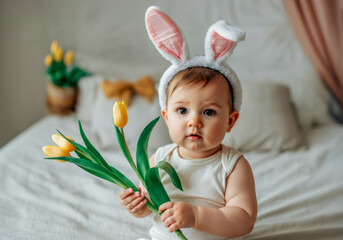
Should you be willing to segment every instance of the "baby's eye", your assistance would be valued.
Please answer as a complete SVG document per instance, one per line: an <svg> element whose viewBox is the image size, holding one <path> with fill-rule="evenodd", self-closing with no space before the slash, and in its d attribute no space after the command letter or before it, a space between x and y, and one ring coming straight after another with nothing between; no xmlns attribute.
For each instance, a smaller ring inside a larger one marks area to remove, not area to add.
<svg viewBox="0 0 343 240"><path fill-rule="evenodd" d="M205 110L203 114L206 116L214 116L216 114L215 110L210 109L206 109L208 110Z"/></svg>
<svg viewBox="0 0 343 240"><path fill-rule="evenodd" d="M182 107L177 109L178 114L182 114L182 115L187 113L187 109Z"/></svg>

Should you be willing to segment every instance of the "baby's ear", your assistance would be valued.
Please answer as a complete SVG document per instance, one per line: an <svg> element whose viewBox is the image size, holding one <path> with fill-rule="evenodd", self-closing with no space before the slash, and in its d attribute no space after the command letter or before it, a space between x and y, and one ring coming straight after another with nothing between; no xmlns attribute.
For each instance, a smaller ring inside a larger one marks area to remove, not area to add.
<svg viewBox="0 0 343 240"><path fill-rule="evenodd" d="M229 118L227 132L230 132L233 127L238 119L239 117L239 112L235 110L230 114Z"/></svg>
<svg viewBox="0 0 343 240"><path fill-rule="evenodd" d="M164 120L166 123L167 125L168 118L167 113L167 109L166 108L162 108L161 111L162 117L163 115Z"/></svg>

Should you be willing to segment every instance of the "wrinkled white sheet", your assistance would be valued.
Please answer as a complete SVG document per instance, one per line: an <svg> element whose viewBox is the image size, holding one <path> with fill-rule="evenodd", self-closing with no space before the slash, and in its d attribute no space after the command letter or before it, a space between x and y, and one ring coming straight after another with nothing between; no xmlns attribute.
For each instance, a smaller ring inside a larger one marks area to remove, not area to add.
<svg viewBox="0 0 343 240"><path fill-rule="evenodd" d="M47 116L13 140L0 150L0 239L123 239L127 240L147 237L151 219L137 219L128 214L120 205L117 195L120 189L114 185L91 175L71 164L45 160L40 147L53 144L51 137L56 128L80 142L77 121L73 116L63 118L52 116ZM242 239L343 239L343 126L329 125L310 130L306 135L309 149L301 149L297 151L280 153L274 152L263 153L251 152L244 154L252 166L255 177L259 208L258 218L253 232ZM126 161L119 152L100 151L108 162L133 178ZM84 129L92 140L85 124Z"/></svg>

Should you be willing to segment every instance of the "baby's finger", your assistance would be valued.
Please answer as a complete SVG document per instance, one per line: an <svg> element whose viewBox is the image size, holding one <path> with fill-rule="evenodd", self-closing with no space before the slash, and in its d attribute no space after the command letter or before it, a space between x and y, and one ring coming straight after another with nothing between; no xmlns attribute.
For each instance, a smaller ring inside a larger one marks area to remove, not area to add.
<svg viewBox="0 0 343 240"><path fill-rule="evenodd" d="M162 212L173 207L174 205L174 203L172 202L167 202L161 205L160 206L158 210L160 211L158 212Z"/></svg>
<svg viewBox="0 0 343 240"><path fill-rule="evenodd" d="M172 217L173 213L174 212L170 209L165 210L162 214L161 217L162 218L160 218L162 222L165 222L168 218Z"/></svg>
<svg viewBox="0 0 343 240"><path fill-rule="evenodd" d="M134 213L139 212L145 205L147 201L146 199L142 199L141 203L140 201L139 204L135 206L135 207L131 209L131 212Z"/></svg>
<svg viewBox="0 0 343 240"><path fill-rule="evenodd" d="M169 233L170 232L173 232L179 229L180 228L178 224L179 223L174 222L176 223L171 224L168 228Z"/></svg>
<svg viewBox="0 0 343 240"><path fill-rule="evenodd" d="M144 196L140 193L138 192L134 192L136 193L133 193L129 195L123 199L121 199L121 200L122 205L126 206L127 208L130 203L132 206L132 202L136 200L137 199L141 198Z"/></svg>
<svg viewBox="0 0 343 240"><path fill-rule="evenodd" d="M143 199L144 198L140 195L141 196L134 195L133 197L132 195L131 201L126 204L126 208L130 210L130 211L136 207Z"/></svg>
<svg viewBox="0 0 343 240"><path fill-rule="evenodd" d="M175 223L175 221L172 217L168 217L170 218L167 218L164 222L165 227L169 228L171 225Z"/></svg>
<svg viewBox="0 0 343 240"><path fill-rule="evenodd" d="M119 198L123 200L124 199L129 196L129 195L133 193L133 189L131 188L127 188L129 189L126 189L120 192L119 194Z"/></svg>

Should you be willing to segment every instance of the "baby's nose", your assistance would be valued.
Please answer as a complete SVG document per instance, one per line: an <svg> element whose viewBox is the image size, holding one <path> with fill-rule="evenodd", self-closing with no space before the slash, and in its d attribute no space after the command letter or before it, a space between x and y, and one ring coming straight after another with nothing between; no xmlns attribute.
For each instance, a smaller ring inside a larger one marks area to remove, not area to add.
<svg viewBox="0 0 343 240"><path fill-rule="evenodd" d="M190 118L188 122L188 127L192 127L201 128L203 124L202 125L201 117L196 114L195 114L191 116L190 117Z"/></svg>

